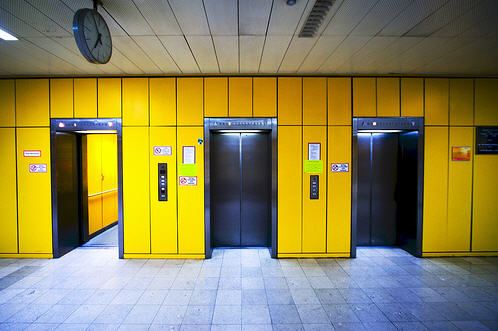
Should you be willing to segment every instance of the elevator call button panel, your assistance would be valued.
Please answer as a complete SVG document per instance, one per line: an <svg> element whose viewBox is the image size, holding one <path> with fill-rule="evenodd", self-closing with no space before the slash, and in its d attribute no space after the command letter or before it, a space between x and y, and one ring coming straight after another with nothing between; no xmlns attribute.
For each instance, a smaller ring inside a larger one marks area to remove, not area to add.
<svg viewBox="0 0 498 331"><path fill-rule="evenodd" d="M161 201L167 201L167 163L158 163L158 200Z"/></svg>
<svg viewBox="0 0 498 331"><path fill-rule="evenodd" d="M319 176L317 175L311 175L310 178L310 199L319 199Z"/></svg>

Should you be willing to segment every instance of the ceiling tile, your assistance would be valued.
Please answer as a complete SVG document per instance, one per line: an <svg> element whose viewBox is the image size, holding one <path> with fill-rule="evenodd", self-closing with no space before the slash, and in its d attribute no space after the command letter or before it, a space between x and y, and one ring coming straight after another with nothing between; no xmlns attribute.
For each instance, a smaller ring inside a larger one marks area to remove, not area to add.
<svg viewBox="0 0 498 331"><path fill-rule="evenodd" d="M379 0L364 0L360 1L352 0L345 0L337 10L337 11L323 32L324 35L347 35L360 23L363 18L370 10L375 4Z"/></svg>
<svg viewBox="0 0 498 331"><path fill-rule="evenodd" d="M270 35L266 37L265 41L259 69L259 73L273 73L277 72L286 51L293 36L270 36Z"/></svg>
<svg viewBox="0 0 498 331"><path fill-rule="evenodd" d="M182 31L186 35L209 35L210 33L205 11L204 6L202 0L168 0L171 7L177 19Z"/></svg>
<svg viewBox="0 0 498 331"><path fill-rule="evenodd" d="M148 23L156 35L182 35L181 30L171 9L168 2L163 0L134 0L135 5Z"/></svg>
<svg viewBox="0 0 498 331"><path fill-rule="evenodd" d="M298 36L294 36L280 66L278 72L285 73L292 73L297 71L303 61L314 46L317 41L317 38L299 38Z"/></svg>
<svg viewBox="0 0 498 331"><path fill-rule="evenodd" d="M180 70L164 47L160 41L157 36L135 36L131 38L133 38L138 45L150 58L154 63L154 64L158 66L162 73L180 73Z"/></svg>
<svg viewBox="0 0 498 331"><path fill-rule="evenodd" d="M237 2L232 0L204 0L204 4L208 22L210 29L211 34L215 36L218 35L238 35L237 12Z"/></svg>
<svg viewBox="0 0 498 331"><path fill-rule="evenodd" d="M115 49L119 50L121 54L128 59L139 68L142 72L147 73L162 73L158 66L154 64L151 60L146 54L137 44L131 37L118 36L113 38L113 50Z"/></svg>
<svg viewBox="0 0 498 331"><path fill-rule="evenodd" d="M295 5L291 6L286 5L286 1L280 0L274 0L269 23L268 30L268 35L292 35L296 32L298 24L299 23L307 4L310 0L303 0L297 1Z"/></svg>
<svg viewBox="0 0 498 331"><path fill-rule="evenodd" d="M240 58L239 61L240 65L239 69L241 73L256 73L258 72L264 45L265 40L265 36L239 36L239 54Z"/></svg>
<svg viewBox="0 0 498 331"><path fill-rule="evenodd" d="M111 0L105 0L104 8L121 27L125 30L128 35L153 35L154 33L151 27L142 15L133 1Z"/></svg>
<svg viewBox="0 0 498 331"><path fill-rule="evenodd" d="M272 1L264 0L239 0L239 33L241 36L246 35L265 35L268 26L270 14L272 6Z"/></svg>
<svg viewBox="0 0 498 331"><path fill-rule="evenodd" d="M297 72L304 73L313 73L317 71L321 65L328 57L347 36L321 36L306 57L300 66Z"/></svg>
<svg viewBox="0 0 498 331"><path fill-rule="evenodd" d="M213 42L211 36L186 36L187 43L188 43L196 61L202 73L219 73L219 69L216 56L214 49Z"/></svg>
<svg viewBox="0 0 498 331"><path fill-rule="evenodd" d="M368 13L354 29L350 34L357 36L369 36L376 35L380 31L391 21L404 9L409 5L412 0L381 0L376 3Z"/></svg>
<svg viewBox="0 0 498 331"><path fill-rule="evenodd" d="M239 41L237 36L213 36L213 40L220 70L221 73L239 73Z"/></svg>
<svg viewBox="0 0 498 331"><path fill-rule="evenodd" d="M198 73L200 72L199 68L185 39L183 36L158 36L161 42L173 59L183 74L184 73Z"/></svg>

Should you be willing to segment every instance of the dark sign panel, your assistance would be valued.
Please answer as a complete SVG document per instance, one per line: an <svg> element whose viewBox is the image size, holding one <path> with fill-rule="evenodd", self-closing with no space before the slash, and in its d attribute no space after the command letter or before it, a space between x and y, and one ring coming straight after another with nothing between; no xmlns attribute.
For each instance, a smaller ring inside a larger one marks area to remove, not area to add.
<svg viewBox="0 0 498 331"><path fill-rule="evenodd" d="M498 154L498 127L477 127L476 134L476 154Z"/></svg>

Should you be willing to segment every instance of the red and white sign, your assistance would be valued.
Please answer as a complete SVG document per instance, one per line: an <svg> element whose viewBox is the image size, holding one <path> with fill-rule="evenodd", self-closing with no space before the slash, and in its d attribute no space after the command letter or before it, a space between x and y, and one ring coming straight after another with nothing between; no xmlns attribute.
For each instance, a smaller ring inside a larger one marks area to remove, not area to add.
<svg viewBox="0 0 498 331"><path fill-rule="evenodd" d="M332 163L331 166L331 171L334 172L349 172L349 163Z"/></svg>
<svg viewBox="0 0 498 331"><path fill-rule="evenodd" d="M154 146L153 149L153 155L156 156L168 156L172 155L172 147L170 146Z"/></svg>
<svg viewBox="0 0 498 331"><path fill-rule="evenodd" d="M24 150L23 152L23 156L26 157L41 157L41 150Z"/></svg>
<svg viewBox="0 0 498 331"><path fill-rule="evenodd" d="M29 173L46 173L47 171L47 164L29 164Z"/></svg>
<svg viewBox="0 0 498 331"><path fill-rule="evenodd" d="M179 178L179 186L197 186L197 177L193 177L181 176Z"/></svg>

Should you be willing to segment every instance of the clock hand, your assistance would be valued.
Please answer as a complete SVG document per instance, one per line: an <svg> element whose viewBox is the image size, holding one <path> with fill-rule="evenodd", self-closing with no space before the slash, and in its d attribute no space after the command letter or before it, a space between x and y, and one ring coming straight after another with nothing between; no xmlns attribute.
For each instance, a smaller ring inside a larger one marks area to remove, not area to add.
<svg viewBox="0 0 498 331"><path fill-rule="evenodd" d="M95 44L93 48L96 48L98 44L98 43L102 44L101 38L102 36L101 32L100 34L99 32L98 37Z"/></svg>
<svg viewBox="0 0 498 331"><path fill-rule="evenodd" d="M97 32L97 34L98 32L100 36L100 34L98 28L97 21L96 23L95 17L96 16L92 15L92 18L94 22L95 28Z"/></svg>

